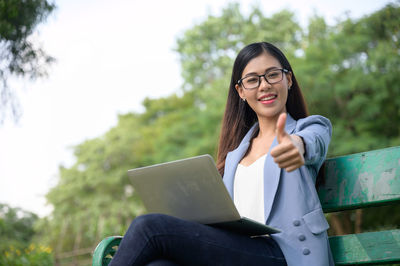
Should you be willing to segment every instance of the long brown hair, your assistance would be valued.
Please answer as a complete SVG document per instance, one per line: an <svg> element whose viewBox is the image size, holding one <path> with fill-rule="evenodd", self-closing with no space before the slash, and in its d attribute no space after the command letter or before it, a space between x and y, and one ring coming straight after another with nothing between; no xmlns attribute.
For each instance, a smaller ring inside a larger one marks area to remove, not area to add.
<svg viewBox="0 0 400 266"><path fill-rule="evenodd" d="M276 47L270 43L264 42L260 42L251 44L243 48L239 53L234 63L232 73L225 112L223 119L218 149L217 162L217 167L221 175L224 175L225 160L228 152L234 150L240 143L240 142L251 127L257 120L257 115L246 102L242 101L237 92L235 86L242 75L244 69L250 61L263 53L267 53L277 59L283 67L292 73L292 85L289 91L286 106L287 112L296 120L307 117L308 113L305 101L292 69L285 55Z"/></svg>

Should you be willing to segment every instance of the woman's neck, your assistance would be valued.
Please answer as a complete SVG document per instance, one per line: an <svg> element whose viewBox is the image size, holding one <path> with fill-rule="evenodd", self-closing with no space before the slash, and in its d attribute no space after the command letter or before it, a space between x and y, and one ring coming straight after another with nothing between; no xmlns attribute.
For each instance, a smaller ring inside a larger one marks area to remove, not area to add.
<svg viewBox="0 0 400 266"><path fill-rule="evenodd" d="M275 116L277 117L268 118L262 117L258 117L259 127L259 132L257 136L257 138L267 138L271 136L275 136L276 132L276 126L279 115Z"/></svg>

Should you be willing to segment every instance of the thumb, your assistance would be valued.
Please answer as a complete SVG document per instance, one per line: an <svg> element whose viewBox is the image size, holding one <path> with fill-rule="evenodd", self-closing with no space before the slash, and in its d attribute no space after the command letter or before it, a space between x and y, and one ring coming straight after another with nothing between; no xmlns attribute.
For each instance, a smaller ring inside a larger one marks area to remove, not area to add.
<svg viewBox="0 0 400 266"><path fill-rule="evenodd" d="M278 143L281 143L283 139L287 134L285 131L286 117L287 117L286 113L282 113L278 118L276 126L276 130L277 138Z"/></svg>

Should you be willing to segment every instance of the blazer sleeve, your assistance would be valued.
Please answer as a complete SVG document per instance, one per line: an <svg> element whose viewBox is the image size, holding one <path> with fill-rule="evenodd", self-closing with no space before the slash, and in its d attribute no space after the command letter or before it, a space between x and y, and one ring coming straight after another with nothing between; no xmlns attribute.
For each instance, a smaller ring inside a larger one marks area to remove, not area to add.
<svg viewBox="0 0 400 266"><path fill-rule="evenodd" d="M296 128L294 134L299 136L303 139L305 146L305 155L304 153L305 164L313 167L317 172L325 160L332 134L332 126L330 120L322 116L316 115L312 115L297 121Z"/></svg>

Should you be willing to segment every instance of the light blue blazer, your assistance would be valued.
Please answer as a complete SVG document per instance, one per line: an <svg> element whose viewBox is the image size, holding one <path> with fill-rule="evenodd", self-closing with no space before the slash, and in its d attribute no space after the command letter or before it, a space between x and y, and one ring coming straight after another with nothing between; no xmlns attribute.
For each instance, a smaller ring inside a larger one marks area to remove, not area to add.
<svg viewBox="0 0 400 266"><path fill-rule="evenodd" d="M320 116L311 116L296 121L288 114L286 122L285 129L288 134L295 134L303 138L305 145L305 165L296 170L289 173L277 166L269 152L264 163L264 208L266 224L281 229L281 233L270 235L280 247L289 266L323 266L334 265L328 241L327 230L329 226L323 213L315 187L316 178L318 171L325 159L332 132L331 122L327 118ZM236 149L227 154L223 181L229 192L230 196L234 198L233 189L235 172L238 165L249 147L254 130L258 127L257 122L249 131ZM270 150L278 144L275 137Z"/></svg>

